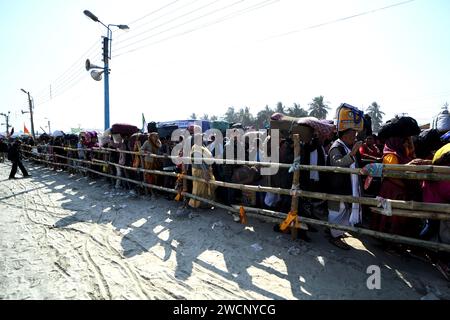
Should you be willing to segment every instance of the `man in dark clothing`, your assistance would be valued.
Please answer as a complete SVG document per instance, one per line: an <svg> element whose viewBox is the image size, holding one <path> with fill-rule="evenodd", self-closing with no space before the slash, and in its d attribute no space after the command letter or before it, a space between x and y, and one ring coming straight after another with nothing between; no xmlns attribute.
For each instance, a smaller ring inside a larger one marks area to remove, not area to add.
<svg viewBox="0 0 450 320"><path fill-rule="evenodd" d="M8 146L6 142L2 140L0 140L0 162L4 162L7 155L8 150Z"/></svg>
<svg viewBox="0 0 450 320"><path fill-rule="evenodd" d="M10 147L8 153L8 158L12 163L12 168L9 177L9 179L15 179L15 175L17 172L17 167L19 167L24 177L26 177L30 176L27 171L23 165L21 161L20 140L16 140Z"/></svg>

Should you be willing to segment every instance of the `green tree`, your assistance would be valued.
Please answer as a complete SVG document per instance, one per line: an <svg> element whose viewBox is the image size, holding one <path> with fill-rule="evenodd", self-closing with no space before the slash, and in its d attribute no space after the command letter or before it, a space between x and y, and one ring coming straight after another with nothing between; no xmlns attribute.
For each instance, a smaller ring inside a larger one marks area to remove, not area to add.
<svg viewBox="0 0 450 320"><path fill-rule="evenodd" d="M253 115L251 113L249 107L245 107L240 109L237 115L237 122L240 122L244 127L248 126L251 126L255 124L255 120Z"/></svg>
<svg viewBox="0 0 450 320"><path fill-rule="evenodd" d="M285 109L284 104L283 106L282 102L278 102L275 110L276 113L280 113L284 114L286 112Z"/></svg>
<svg viewBox="0 0 450 320"><path fill-rule="evenodd" d="M196 120L197 118L196 114L194 113L193 112L190 116L191 121L192 120Z"/></svg>
<svg viewBox="0 0 450 320"><path fill-rule="evenodd" d="M238 116L235 111L235 108L233 107L229 107L224 116L224 120L230 122L228 123L233 123L238 121Z"/></svg>
<svg viewBox="0 0 450 320"><path fill-rule="evenodd" d="M375 102L374 102L367 108L366 113L371 117L372 121L372 128L374 132L378 132L383 122L382 119L385 114L385 113L380 110L380 106Z"/></svg>
<svg viewBox="0 0 450 320"><path fill-rule="evenodd" d="M261 129L265 128L265 126L270 124L270 120L271 116L276 112L272 109L268 107L270 106L266 105L266 107L262 110L257 113L255 121L255 126L257 129Z"/></svg>
<svg viewBox="0 0 450 320"><path fill-rule="evenodd" d="M208 114L204 113L206 114L202 114L204 115L199 119L204 120L208 121L209 119L209 118Z"/></svg>
<svg viewBox="0 0 450 320"><path fill-rule="evenodd" d="M210 118L211 121L215 121L219 119L218 118L216 115L212 115Z"/></svg>
<svg viewBox="0 0 450 320"><path fill-rule="evenodd" d="M315 117L319 119L325 119L327 115L330 108L329 106L324 103L324 96L321 96L313 98L313 102L309 104L310 108L309 109L309 115L313 117Z"/></svg>
<svg viewBox="0 0 450 320"><path fill-rule="evenodd" d="M294 103L294 106L292 107L287 109L287 115L294 117L299 117L297 118L303 117L307 117L308 115L308 111L300 107L300 104Z"/></svg>

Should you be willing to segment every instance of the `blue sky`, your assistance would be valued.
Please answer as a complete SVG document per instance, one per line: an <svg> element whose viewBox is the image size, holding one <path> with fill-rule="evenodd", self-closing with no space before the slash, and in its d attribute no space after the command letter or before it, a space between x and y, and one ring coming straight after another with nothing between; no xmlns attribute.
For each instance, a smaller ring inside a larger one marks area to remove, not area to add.
<svg viewBox="0 0 450 320"><path fill-rule="evenodd" d="M103 128L103 82L95 82L83 68L86 57L101 66L101 36L105 34L105 28L83 16L83 10L88 9L106 23L130 24L130 31L114 30L110 82L111 122L126 122L140 125L142 111L147 120L162 121L186 117L192 113L223 115L229 106L241 107L248 106L254 114L267 104L273 106L280 100L287 106L298 103L305 109L314 96L324 95L331 108L329 118L333 117L335 108L344 101L363 109L376 100L386 114L385 121L397 113L407 112L421 123L427 123L450 98L450 67L448 35L450 31L450 0L418 0L384 10L311 29L309 27L401 2L393 0L324 0L310 1L282 0L278 1L250 0L196 0L116 1L86 0L70 1L48 0L0 0L0 37L2 44L0 55L2 75L0 79L1 112L11 111L11 123L18 129L22 129L24 121L30 128L28 115L20 113L27 108L26 96L19 88L30 91L35 101L35 128L40 132L50 118L52 130L67 130L72 127ZM261 4L267 6L245 13L241 11ZM241 15L217 23L236 12ZM285 36L276 36L296 31Z"/></svg>

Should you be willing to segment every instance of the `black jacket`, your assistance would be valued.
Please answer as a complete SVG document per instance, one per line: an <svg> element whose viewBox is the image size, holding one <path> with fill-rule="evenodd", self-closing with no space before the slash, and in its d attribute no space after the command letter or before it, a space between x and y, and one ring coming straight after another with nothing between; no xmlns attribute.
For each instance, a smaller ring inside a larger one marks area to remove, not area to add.
<svg viewBox="0 0 450 320"><path fill-rule="evenodd" d="M10 146L10 147L8 151L8 159L13 162L18 161L19 161L21 157L20 147L21 146L14 143Z"/></svg>
<svg viewBox="0 0 450 320"><path fill-rule="evenodd" d="M352 191L351 174L337 173L327 173L327 189L328 193L342 195L352 195ZM327 166L345 167L349 168L355 161L355 160L351 155L346 153L345 149L339 142L335 141L331 147L329 151L329 155L327 159Z"/></svg>
<svg viewBox="0 0 450 320"><path fill-rule="evenodd" d="M8 147L7 143L6 143L2 141L1 143L0 141L0 152L8 152Z"/></svg>

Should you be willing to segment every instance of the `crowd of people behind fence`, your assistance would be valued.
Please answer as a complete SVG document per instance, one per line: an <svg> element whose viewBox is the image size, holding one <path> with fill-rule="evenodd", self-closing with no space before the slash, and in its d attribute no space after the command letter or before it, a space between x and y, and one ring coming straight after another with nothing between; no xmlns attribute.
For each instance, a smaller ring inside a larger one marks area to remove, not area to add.
<svg viewBox="0 0 450 320"><path fill-rule="evenodd" d="M183 185L182 179L172 176L144 173L123 167L181 173L209 181L220 181L239 184L291 189L294 173L287 168L282 168L274 175L261 175L261 166L242 164L194 163L188 166L174 164L170 158L154 158L151 154L170 156L177 141L172 141L170 135L161 136L155 131L147 133L137 132L128 134L85 132L79 134L41 135L35 141L30 137L23 138L22 152L24 157L44 160L52 170L65 170L98 179L101 173L109 175L108 179L113 187L126 189L133 193L158 197L165 196L170 200L174 200L174 195L128 182L141 181L153 185L171 189L187 191L197 196L216 201L229 206L244 205L286 213L291 211L291 196L265 192L242 191L237 189L221 187L195 180ZM403 116L392 119L383 125L377 136L368 126L360 130L359 119L353 127L351 122L335 123L333 134L326 138L315 136L309 141L301 141L300 164L352 168L361 168L370 163L450 166L449 128L435 128L421 130L414 118ZM423 181L372 176L364 177L352 174L301 170L299 189L307 191L341 195L373 197L379 196L385 199L421 201L431 203L450 203L450 181ZM450 244L450 220L434 220L374 214L366 207L359 204L299 197L298 215L342 225L353 226L365 226L376 231ZM192 142L189 155L178 154L191 157L202 156L236 159L239 152L245 153L245 160L259 162L264 157L259 147L264 141L257 139L256 150L252 150L256 145L236 138L232 141L226 138L219 144L213 135L206 140L200 135L201 146ZM449 254L426 252L408 246L382 241L381 245L388 252L396 254L412 253L430 258L449 281ZM294 140L289 132L279 137L279 163L294 164ZM19 164L24 176L29 175L18 160L17 146L13 138L1 140L1 159L10 158L16 171ZM351 249L345 239L347 235L344 231L327 228L325 231L330 243L343 250ZM312 241L307 233L319 231L310 224L307 231L299 230L298 237L306 241ZM207 208L212 206L191 198L187 204L194 209ZM231 149L226 147L234 141L233 155L226 154ZM143 156L122 151L144 152ZM276 225L273 230L281 232L280 225ZM130 180L113 179L112 176L125 178ZM237 124L233 129L246 129ZM270 153L270 143L265 151ZM189 133L195 134L192 126Z"/></svg>

